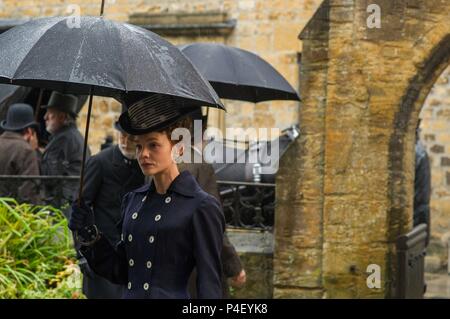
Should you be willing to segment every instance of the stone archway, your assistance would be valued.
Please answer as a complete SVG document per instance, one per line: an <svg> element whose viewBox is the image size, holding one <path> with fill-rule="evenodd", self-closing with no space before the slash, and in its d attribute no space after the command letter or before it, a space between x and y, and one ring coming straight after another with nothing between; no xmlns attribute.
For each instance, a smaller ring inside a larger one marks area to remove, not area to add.
<svg viewBox="0 0 450 319"><path fill-rule="evenodd" d="M431 235L429 246L427 250L426 271L435 274L441 273L448 268L448 242L450 238L450 137L449 131L450 127L450 64L437 80L426 99L420 113L420 139L428 154L431 174L431 199L430 203L431 219Z"/></svg>
<svg viewBox="0 0 450 319"><path fill-rule="evenodd" d="M411 229L413 189L414 133L421 107L432 85L449 62L450 28L449 20L450 4L446 1L387 1L339 1L326 0L299 36L303 41L301 76L301 90L304 98L299 117L302 135L283 157L277 179L277 199L274 266L274 297L358 298L365 297L389 297L395 284L395 238ZM368 4L377 4L381 9L382 29L367 28ZM367 288L367 266L377 264L381 271L381 288Z"/></svg>

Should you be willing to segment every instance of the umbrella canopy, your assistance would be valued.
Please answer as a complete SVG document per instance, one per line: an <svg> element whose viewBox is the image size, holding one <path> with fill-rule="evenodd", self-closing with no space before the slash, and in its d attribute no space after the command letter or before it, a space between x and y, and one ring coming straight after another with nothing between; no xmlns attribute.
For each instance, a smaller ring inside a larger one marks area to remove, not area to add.
<svg viewBox="0 0 450 319"><path fill-rule="evenodd" d="M0 35L0 83L28 86L54 90L65 93L90 95L82 160L79 194L80 201L82 193L89 127L93 95L113 97L120 101L133 100L133 95L138 97L145 93L156 94L172 98L178 107L191 109L198 106L210 106L225 109L213 88L198 72L192 64L177 48L154 33L132 25L119 23L99 17L79 17L80 21L74 21L72 17L53 17L34 20L13 28ZM102 0L102 12L104 4Z"/></svg>
<svg viewBox="0 0 450 319"><path fill-rule="evenodd" d="M279 72L273 68L270 64L252 52L216 43L193 43L178 47L184 53L211 84L221 98L247 101L256 103L271 100L300 100L298 94Z"/></svg>
<svg viewBox="0 0 450 319"><path fill-rule="evenodd" d="M0 35L0 46L2 50L0 57L0 83L5 83L50 89L73 94L89 94L113 97L121 101L125 95L131 95L138 92L148 92L174 96L180 106L198 106L196 105L223 107L215 92L209 84L195 69L186 57L174 46L154 33L132 25L115 22L99 17L81 17L79 26L75 25L72 17L52 17L34 20L13 28Z"/></svg>

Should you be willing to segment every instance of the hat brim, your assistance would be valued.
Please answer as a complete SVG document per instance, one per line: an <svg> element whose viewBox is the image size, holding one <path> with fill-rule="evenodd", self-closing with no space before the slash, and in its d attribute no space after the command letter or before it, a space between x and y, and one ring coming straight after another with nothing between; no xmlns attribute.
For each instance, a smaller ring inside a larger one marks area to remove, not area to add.
<svg viewBox="0 0 450 319"><path fill-rule="evenodd" d="M78 114L70 111L59 108L53 105L41 105L40 108L43 109L47 109L52 108L59 111L64 113L69 114L76 118L78 117Z"/></svg>
<svg viewBox="0 0 450 319"><path fill-rule="evenodd" d="M114 126L115 129L120 132L125 133L127 132L121 127L121 126L119 122L120 121L115 121Z"/></svg>
<svg viewBox="0 0 450 319"><path fill-rule="evenodd" d="M6 122L6 120L3 120L0 124L0 126L3 130L8 131L20 131L25 129L29 127L38 130L39 126L39 124L35 122L28 123L22 126L9 126Z"/></svg>
<svg viewBox="0 0 450 319"><path fill-rule="evenodd" d="M128 112L122 113L119 118L118 123L124 132L134 135L141 135L146 134L151 132L160 131L166 128L180 120L190 115L194 112L197 107L186 109L186 112L178 116L169 119L156 125L147 128L139 129L132 127Z"/></svg>

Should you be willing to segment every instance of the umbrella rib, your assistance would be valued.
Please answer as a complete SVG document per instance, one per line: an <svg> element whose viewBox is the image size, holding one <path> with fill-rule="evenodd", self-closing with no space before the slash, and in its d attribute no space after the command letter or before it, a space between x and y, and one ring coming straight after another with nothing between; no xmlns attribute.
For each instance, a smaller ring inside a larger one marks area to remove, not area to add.
<svg viewBox="0 0 450 319"><path fill-rule="evenodd" d="M73 64L69 78L69 82L74 76L75 66L80 57L81 59L81 55L80 53L86 41L86 37L84 35L83 38L79 47L77 56L74 61ZM98 21L99 20L95 20L94 23L93 23L89 26L88 27L87 31L89 32Z"/></svg>

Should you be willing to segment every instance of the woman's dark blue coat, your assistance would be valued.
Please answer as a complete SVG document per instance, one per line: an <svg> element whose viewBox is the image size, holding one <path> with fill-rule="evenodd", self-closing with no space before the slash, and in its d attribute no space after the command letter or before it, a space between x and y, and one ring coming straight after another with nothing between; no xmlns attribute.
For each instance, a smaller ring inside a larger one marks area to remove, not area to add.
<svg viewBox="0 0 450 319"><path fill-rule="evenodd" d="M117 284L122 284L126 286L124 298L189 298L187 287L188 279L194 267L198 269L197 288L198 298L221 298L221 255L223 235L225 228L225 224L222 209L217 199L203 191L190 173L185 171L175 178L165 194L157 194L153 182L127 194L124 198L122 206L123 218L121 240L115 245L110 243L103 237L91 246L84 246L80 249L92 269L98 274Z"/></svg>

